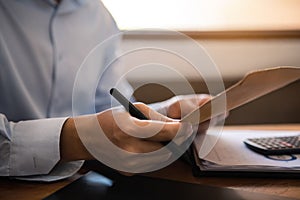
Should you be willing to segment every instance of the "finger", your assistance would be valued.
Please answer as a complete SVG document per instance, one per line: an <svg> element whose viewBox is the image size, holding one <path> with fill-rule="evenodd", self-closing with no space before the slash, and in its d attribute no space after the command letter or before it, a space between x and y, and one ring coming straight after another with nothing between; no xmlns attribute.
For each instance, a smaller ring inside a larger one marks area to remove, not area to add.
<svg viewBox="0 0 300 200"><path fill-rule="evenodd" d="M148 106L142 103L134 103L135 107L137 107L148 119L160 121L169 122L173 122L174 120L168 117L163 115L152 109Z"/></svg>
<svg viewBox="0 0 300 200"><path fill-rule="evenodd" d="M201 95L197 95L198 105L199 106L205 105L204 104L212 99L212 96L207 94L199 94Z"/></svg>
<svg viewBox="0 0 300 200"><path fill-rule="evenodd" d="M157 150L158 150L164 146L159 142L144 140L140 140L137 138L132 138L131 140L126 142L127 143L120 144L119 147L126 151L133 153L146 153L153 152Z"/></svg>
<svg viewBox="0 0 300 200"><path fill-rule="evenodd" d="M153 120L140 120L133 117L129 117L131 118L126 118L118 123L119 127L122 131L128 135L136 138L145 140L162 141L167 141L172 140L180 129L181 125L181 123L177 122L165 122Z"/></svg>
<svg viewBox="0 0 300 200"><path fill-rule="evenodd" d="M178 121L166 122L151 120L140 120L136 118L132 117L128 117L130 118L122 118L122 119L121 121L120 119L118 124L120 129L127 135L140 139L144 140L157 141L163 142L164 141L169 141L173 139L177 134L183 131L190 133L190 130L192 130L192 125L188 123L182 123Z"/></svg>
<svg viewBox="0 0 300 200"><path fill-rule="evenodd" d="M173 140L176 136L181 137L186 139L186 138L190 137L193 132L193 128L191 124L187 123L166 123L162 129L156 134L151 137L147 138L147 140L152 141L163 142L167 142Z"/></svg>
<svg viewBox="0 0 300 200"><path fill-rule="evenodd" d="M180 103L181 102L177 101L176 102L169 106L167 114L168 117L176 119L180 119L181 117L181 108Z"/></svg>
<svg viewBox="0 0 300 200"><path fill-rule="evenodd" d="M123 132L122 136L126 137L130 136L137 139L153 141L169 141L173 139L181 129L192 129L190 125L185 124L178 122L180 121L171 119L160 114L150 108L144 104L140 103L134 105L148 117L153 118L157 120L140 120L134 117L132 117L125 113L120 113L115 115L114 119L119 129Z"/></svg>
<svg viewBox="0 0 300 200"><path fill-rule="evenodd" d="M170 123L170 119L164 117L159 114L159 115L155 117L160 119L165 118L162 120L168 120L168 122L161 121L155 120L140 120L136 118L131 116L126 112L118 110L113 110L112 115L113 115L113 119L116 126L114 126L114 132L119 134L116 135L123 138L124 139L128 139L131 137L141 139L146 139L151 137L159 133L160 133L160 135L164 134L166 138L162 137L161 139L156 139L164 141L172 139L176 134L180 127L180 123L177 121L172 120ZM141 107L145 108L144 106Z"/></svg>
<svg viewBox="0 0 300 200"><path fill-rule="evenodd" d="M177 100L175 101L169 106L167 115L172 118L179 119L183 117L196 108L204 104L211 99L211 96L206 94L193 94L189 95L185 95L177 96L176 97ZM171 98L174 99L175 99L175 97Z"/></svg>
<svg viewBox="0 0 300 200"><path fill-rule="evenodd" d="M188 95L183 95L177 96L177 101L182 102L190 102L195 105L201 105L212 98L212 96L207 94L190 94Z"/></svg>

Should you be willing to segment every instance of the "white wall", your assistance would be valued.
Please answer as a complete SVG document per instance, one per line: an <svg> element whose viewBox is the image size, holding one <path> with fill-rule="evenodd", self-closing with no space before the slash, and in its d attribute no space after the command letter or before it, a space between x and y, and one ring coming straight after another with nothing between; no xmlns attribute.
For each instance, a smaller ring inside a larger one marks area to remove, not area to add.
<svg viewBox="0 0 300 200"><path fill-rule="evenodd" d="M218 38L214 39L199 39L195 41L202 45L216 64L223 78L235 78L240 77L251 70L262 68L287 65L300 67L300 38L259 38L231 39ZM174 74L158 70L157 64L148 64L153 62L164 64L176 69L187 78L192 79L199 78L196 74L192 67L177 56L170 55L156 51L147 51L140 49L135 52L126 56L126 69L132 69L138 65L148 63L144 72L138 70L129 73L129 79L133 81L153 80L173 80L177 77ZM122 45L123 50L125 51L143 47L163 47L168 50L175 50L182 53L186 57L192 60L205 60L198 65L205 65L207 62L209 66L209 61L201 56L203 51L199 53L194 51L190 41L169 37L171 38L161 37L163 38L149 36L137 37L132 36L124 38ZM214 78L213 72L209 78Z"/></svg>
<svg viewBox="0 0 300 200"><path fill-rule="evenodd" d="M232 77L241 76L247 72L251 70L268 67L285 65L296 66L300 67L300 39L284 39L248 39L240 40L220 40L200 41L210 54L218 66L221 72L224 77Z"/></svg>

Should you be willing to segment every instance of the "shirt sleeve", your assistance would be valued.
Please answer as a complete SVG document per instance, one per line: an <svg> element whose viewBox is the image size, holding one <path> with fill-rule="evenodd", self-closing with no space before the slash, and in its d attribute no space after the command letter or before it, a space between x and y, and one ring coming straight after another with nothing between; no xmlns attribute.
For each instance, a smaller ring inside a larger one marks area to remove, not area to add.
<svg viewBox="0 0 300 200"><path fill-rule="evenodd" d="M60 154L59 143L61 130L64 123L67 118L57 118L12 122L8 121L6 117L2 114L0 114L0 160L1 158L0 167L0 176L13 176L21 177L37 175L51 175L51 173L58 175L64 172L61 171L68 171L68 173L61 176L51 177L50 180L65 178L67 174L71 175L81 166L81 162L75 166L67 162L65 167L63 164L57 164L60 159ZM45 180L48 178L43 178L39 180Z"/></svg>
<svg viewBox="0 0 300 200"><path fill-rule="evenodd" d="M120 46L122 36L116 26L114 26L115 31L111 31L115 34L113 37L109 39L109 46L105 50L104 61L103 66L106 67L100 79L96 92L95 104L95 108L96 112L99 112L117 105L112 103L111 95L109 93L110 89L114 87L121 91L124 96L134 101L133 92L134 92L132 87L128 81L125 74L129 73L124 64L121 60L122 54ZM96 53L95 56L99 56Z"/></svg>

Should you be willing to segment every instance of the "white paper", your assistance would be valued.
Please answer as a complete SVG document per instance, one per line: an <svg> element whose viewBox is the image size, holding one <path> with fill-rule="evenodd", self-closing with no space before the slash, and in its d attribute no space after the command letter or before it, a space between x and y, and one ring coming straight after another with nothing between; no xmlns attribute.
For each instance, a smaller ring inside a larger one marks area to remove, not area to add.
<svg viewBox="0 0 300 200"><path fill-rule="evenodd" d="M208 169L230 169L234 170L238 169L243 170L254 169L258 169L287 170L300 170L300 155L295 155L297 159L289 161L274 160L270 159L247 148L243 141L248 138L259 137L282 136L286 136L299 135L300 131L270 131L262 130L264 131L250 130L223 130L218 140L215 145L209 153L204 157L198 157L202 160L201 167ZM201 138L195 139L195 145L197 150L202 149L196 144L201 144ZM198 155L202 155L198 151Z"/></svg>

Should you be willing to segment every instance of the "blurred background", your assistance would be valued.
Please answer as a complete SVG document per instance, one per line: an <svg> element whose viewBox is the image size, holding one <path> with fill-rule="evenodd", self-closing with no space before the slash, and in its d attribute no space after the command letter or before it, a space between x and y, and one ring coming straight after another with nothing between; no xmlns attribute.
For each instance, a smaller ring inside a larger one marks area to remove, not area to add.
<svg viewBox="0 0 300 200"><path fill-rule="evenodd" d="M240 80L247 72L258 69L279 66L293 66L300 67L300 0L150 0L103 0L104 4L114 17L119 27L124 33L122 48L125 51L141 45L154 46L161 43L166 47L175 48L187 55L197 58L197 53L192 51L189 42L162 30L167 29L180 32L191 38L203 47L215 63L219 70L226 88ZM300 80L284 88L267 95L232 111L225 124L250 124L273 123L300 123ZM137 100L149 103L164 100L174 95L169 89L160 84L151 83L158 82L180 88L183 81L173 77L172 73L158 73L154 66L149 65L147 73L139 71L131 73L128 78L133 86L144 85L135 91L135 96ZM173 59L169 61L175 65L168 65L180 71L188 79L196 93L208 93L207 87L203 79L197 77L191 68L179 63L175 64ZM149 52L140 52L137 56L133 56L125 61L125 68L130 69L136 67L137 61L149 60ZM217 77L212 73L209 77L210 82L216 81ZM181 93L185 95L186 91L182 89Z"/></svg>

